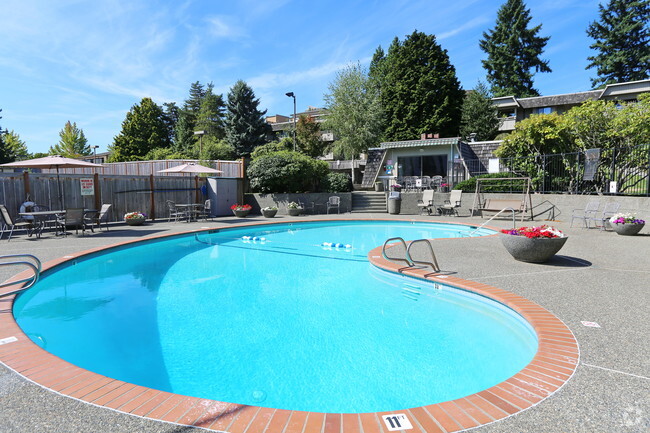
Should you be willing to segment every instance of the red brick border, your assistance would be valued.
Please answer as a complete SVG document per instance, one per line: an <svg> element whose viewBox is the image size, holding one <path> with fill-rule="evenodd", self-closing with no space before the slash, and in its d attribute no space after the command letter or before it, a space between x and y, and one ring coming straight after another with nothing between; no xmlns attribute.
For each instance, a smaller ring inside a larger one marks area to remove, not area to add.
<svg viewBox="0 0 650 433"><path fill-rule="evenodd" d="M381 418L390 412L353 414L323 413L282 410L236 404L184 396L151 389L116 380L82 369L55 356L37 346L24 334L15 321L9 307L0 310L0 339L15 336L18 341L0 346L0 361L29 380L58 393L96 405L143 417L175 423L234 433L282 432L292 433L384 433L388 431ZM426 406L397 411L406 415L413 426L412 433L454 432L494 422L532 407L562 387L574 373L579 360L579 352L577 342L568 327L554 315L538 305L522 297L495 287L450 276L443 276L429 272L402 267L381 257L381 246L368 253L369 261L379 268L426 280L439 282L482 295L508 306L523 316L537 333L539 344L535 357L524 369L503 382L483 391L454 400ZM49 269L59 264L91 253L141 241L137 240L85 251L47 262L43 269ZM213 230L223 228L211 228L167 235L151 236L147 240ZM8 307L14 296L0 300ZM14 276L13 281L28 276L26 272ZM256 223L244 225L277 224L273 223Z"/></svg>

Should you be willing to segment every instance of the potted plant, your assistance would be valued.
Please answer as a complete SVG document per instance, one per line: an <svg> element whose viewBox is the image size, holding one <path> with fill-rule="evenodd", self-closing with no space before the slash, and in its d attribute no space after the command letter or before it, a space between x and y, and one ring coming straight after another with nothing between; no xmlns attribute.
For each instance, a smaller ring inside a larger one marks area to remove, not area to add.
<svg viewBox="0 0 650 433"><path fill-rule="evenodd" d="M262 213L265 218L272 218L277 214L278 208L275 206L269 206L261 209Z"/></svg>
<svg viewBox="0 0 650 433"><path fill-rule="evenodd" d="M620 235L634 235L638 234L640 230L644 227L645 221L637 218L635 214L626 214L620 213L611 217L609 220L610 225L615 232Z"/></svg>
<svg viewBox="0 0 650 433"><path fill-rule="evenodd" d="M567 241L568 237L558 229L550 226L543 225L536 227L523 227L512 229L507 229L501 230L500 237L502 243L506 249L516 260L534 263L543 263L547 261L560 250Z"/></svg>
<svg viewBox="0 0 650 433"><path fill-rule="evenodd" d="M124 221L129 225L142 225L145 221L147 217L146 214L139 212L129 212L124 215Z"/></svg>
<svg viewBox="0 0 650 433"><path fill-rule="evenodd" d="M249 213L252 208L252 206L248 204L235 204L231 206L231 210L233 211L234 215L240 218L246 217Z"/></svg>
<svg viewBox="0 0 650 433"><path fill-rule="evenodd" d="M303 209L299 204L299 203L291 201L287 206L289 216L299 216Z"/></svg>

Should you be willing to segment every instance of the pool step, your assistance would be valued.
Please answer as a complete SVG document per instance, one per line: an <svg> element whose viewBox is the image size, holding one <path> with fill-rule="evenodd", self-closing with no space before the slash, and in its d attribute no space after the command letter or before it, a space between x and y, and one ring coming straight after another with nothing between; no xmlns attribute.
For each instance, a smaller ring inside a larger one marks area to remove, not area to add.
<svg viewBox="0 0 650 433"><path fill-rule="evenodd" d="M352 206L351 213L387 213L386 202L386 193L382 192L366 191L354 191L352 194Z"/></svg>

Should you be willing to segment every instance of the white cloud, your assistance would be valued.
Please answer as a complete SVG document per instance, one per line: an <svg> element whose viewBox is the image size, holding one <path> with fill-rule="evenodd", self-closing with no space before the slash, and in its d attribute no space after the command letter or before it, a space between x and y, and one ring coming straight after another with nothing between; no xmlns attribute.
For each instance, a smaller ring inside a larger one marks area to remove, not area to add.
<svg viewBox="0 0 650 433"><path fill-rule="evenodd" d="M437 40L443 40L454 36L467 30L473 29L474 28L485 24L490 19L484 16L480 16L482 17L477 17L461 25L456 27L452 30L447 32L441 33L436 36Z"/></svg>
<svg viewBox="0 0 650 433"><path fill-rule="evenodd" d="M230 23L234 18L225 16L212 16L205 19L209 25L209 33L214 37L222 39L238 39L247 35L241 26Z"/></svg>

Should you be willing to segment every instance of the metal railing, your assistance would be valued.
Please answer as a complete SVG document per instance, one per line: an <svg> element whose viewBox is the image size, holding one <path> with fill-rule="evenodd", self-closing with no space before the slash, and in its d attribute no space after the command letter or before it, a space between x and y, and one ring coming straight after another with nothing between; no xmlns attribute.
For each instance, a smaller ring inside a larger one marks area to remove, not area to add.
<svg viewBox="0 0 650 433"><path fill-rule="evenodd" d="M398 261L407 263L408 267L414 267L418 264L431 266L434 272L439 272L440 270L434 251L429 241L425 239L421 239L412 241L407 245L403 238L399 237L394 237L386 240L383 245L382 250L382 257L389 261ZM414 260L411 255L411 248L417 243L423 243L427 245L431 257L431 261ZM404 258L396 257L389 257L386 253L386 248L391 241L399 241L404 248L405 254Z"/></svg>
<svg viewBox="0 0 650 433"><path fill-rule="evenodd" d="M33 286L39 279L42 267L39 259L33 255L27 254L18 254L14 255L8 255L0 256L0 267L9 266L24 266L32 270L33 275L19 280L14 280L0 284L0 289L17 285L21 285L21 288L4 293L0 293L0 297L6 297L26 290Z"/></svg>

